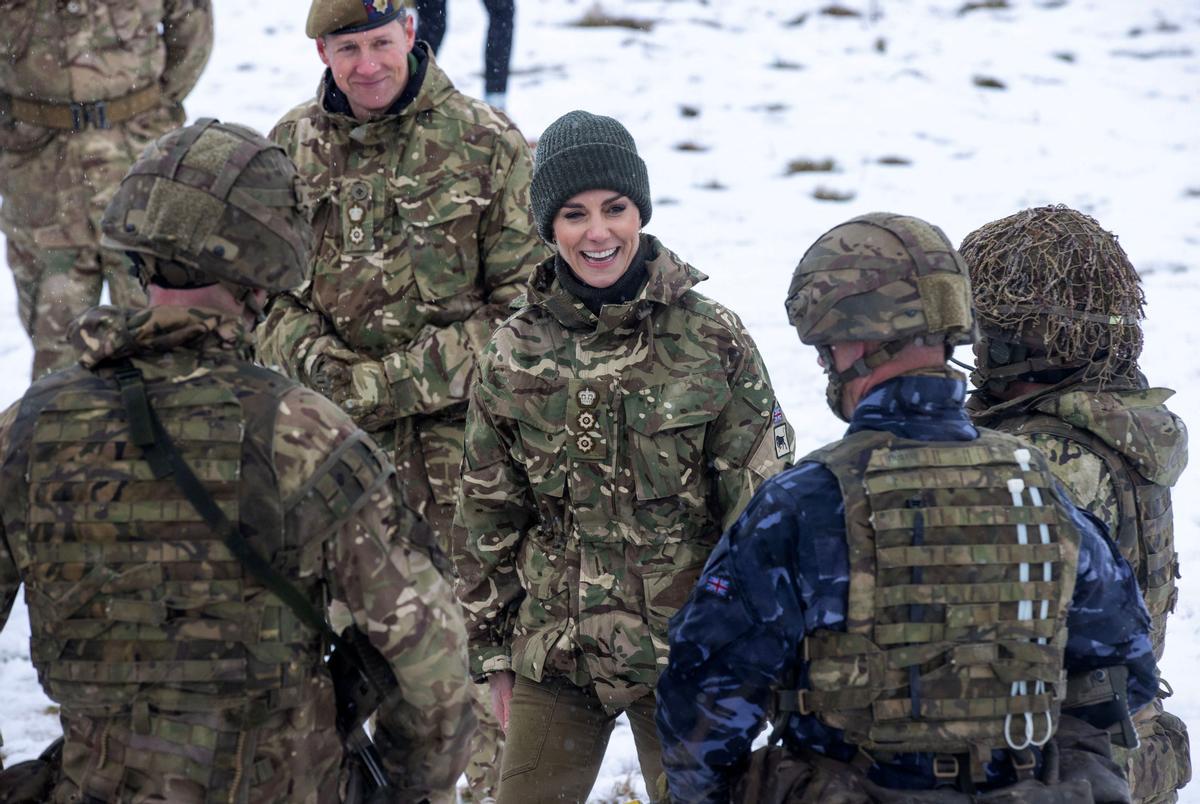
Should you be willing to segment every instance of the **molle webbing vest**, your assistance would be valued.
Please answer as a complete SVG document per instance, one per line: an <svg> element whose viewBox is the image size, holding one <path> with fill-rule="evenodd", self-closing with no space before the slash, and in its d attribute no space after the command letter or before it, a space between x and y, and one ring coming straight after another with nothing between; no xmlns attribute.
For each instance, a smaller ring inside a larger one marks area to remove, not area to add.
<svg viewBox="0 0 1200 804"><path fill-rule="evenodd" d="M93 375L78 369L63 373L67 380L40 384L26 399L14 430L13 445L28 444L26 466L16 466L15 450L5 459L4 482L5 513L26 512L15 552L29 598L33 659L48 695L61 703L73 739L91 748L85 763L65 769L86 793L106 801L117 798L128 769L152 776L180 775L208 788L210 801L241 801L246 788L271 770L253 765L256 727L270 715L297 706L320 662L320 638L249 574L169 477L157 481L143 451L133 445L111 365ZM231 361L185 380L148 383L149 401L180 452L225 514L279 570L294 579L316 561L306 554L321 545L291 544L272 460L273 429L281 395L291 383L267 371ZM324 605L318 576L310 574L296 585L320 608Z"/></svg>
<svg viewBox="0 0 1200 804"><path fill-rule="evenodd" d="M846 632L816 631L803 642L809 687L781 706L816 715L871 755L919 752L969 757L971 777L981 782L993 749L1023 749L1043 744L1052 735L1065 685L1063 666L1066 615L1073 591L1078 557L1078 534L1054 501L1053 480L1042 459L1013 437L985 431L972 442L923 442L902 440L884 432L862 431L805 458L823 463L838 479L845 503L850 577Z"/></svg>
<svg viewBox="0 0 1200 804"><path fill-rule="evenodd" d="M1118 521L1116 532L1110 536L1133 568L1151 618L1151 639L1156 658L1161 660L1164 648L1167 616L1174 610L1177 599L1178 555L1174 549L1173 516L1170 488L1148 480L1134 469L1123 456L1091 432L1073 426L1052 415L1033 413L999 420L989 425L1018 436L1041 434L1065 438L1077 442L1100 458L1108 470L1117 497Z"/></svg>

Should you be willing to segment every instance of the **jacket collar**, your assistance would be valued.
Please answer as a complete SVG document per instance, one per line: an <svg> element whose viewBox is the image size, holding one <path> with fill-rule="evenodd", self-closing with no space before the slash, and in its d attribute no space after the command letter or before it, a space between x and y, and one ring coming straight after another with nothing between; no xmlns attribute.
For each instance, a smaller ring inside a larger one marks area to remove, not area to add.
<svg viewBox="0 0 1200 804"><path fill-rule="evenodd" d="M245 360L250 359L253 351L251 338L244 325L238 318L222 311L172 306L157 306L139 310L123 310L112 307L95 307L74 322L69 336L80 353L79 363L90 370L99 364L128 357L141 357L178 351L201 353L217 353Z"/></svg>
<svg viewBox="0 0 1200 804"><path fill-rule="evenodd" d="M409 82L402 94L386 113L369 121L360 121L350 112L348 102L334 82L329 67L323 73L317 92L317 105L331 123L343 128L373 127L381 124L392 123L433 109L454 92L454 87L448 76L437 64L426 43L418 41L414 46L412 54L418 63L418 68L410 71Z"/></svg>
<svg viewBox="0 0 1200 804"><path fill-rule="evenodd" d="M557 279L554 256L536 267L526 296L529 305L543 309L565 327L572 330L592 330L597 333L631 329L641 320L649 316L656 308L672 305L693 287L708 278L665 247L652 235L642 234L642 248L646 250L647 281L633 299L623 304L603 306L598 316L590 312L582 301L567 291Z"/></svg>
<svg viewBox="0 0 1200 804"><path fill-rule="evenodd" d="M884 430L902 438L927 441L942 440L974 440L979 434L970 421L964 408L966 379L963 374L946 368L911 372L888 380L871 389L855 408L847 434L865 430Z"/></svg>

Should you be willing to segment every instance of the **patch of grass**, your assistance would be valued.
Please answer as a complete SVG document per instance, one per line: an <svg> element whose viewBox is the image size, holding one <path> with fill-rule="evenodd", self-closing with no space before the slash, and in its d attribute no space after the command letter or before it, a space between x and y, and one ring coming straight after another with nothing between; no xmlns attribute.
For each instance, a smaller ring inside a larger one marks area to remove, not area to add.
<svg viewBox="0 0 1200 804"><path fill-rule="evenodd" d="M700 116L701 112L700 108L695 106L684 104L679 105L679 112L682 117L689 118L694 118Z"/></svg>
<svg viewBox="0 0 1200 804"><path fill-rule="evenodd" d="M820 201L847 202L853 200L856 196L856 192L852 190L840 190L824 186L819 186L813 190L812 197Z"/></svg>
<svg viewBox="0 0 1200 804"><path fill-rule="evenodd" d="M749 108L756 111L761 111L773 114L787 111L790 107L787 103L775 102L771 103L757 105Z"/></svg>
<svg viewBox="0 0 1200 804"><path fill-rule="evenodd" d="M714 178L695 186L699 189L718 191L723 191L729 188L718 180Z"/></svg>
<svg viewBox="0 0 1200 804"><path fill-rule="evenodd" d="M1200 198L1200 187L1187 187L1184 192L1185 197Z"/></svg>
<svg viewBox="0 0 1200 804"><path fill-rule="evenodd" d="M908 166L912 164L912 160L906 157L895 155L886 155L878 158L877 163L886 166Z"/></svg>
<svg viewBox="0 0 1200 804"><path fill-rule="evenodd" d="M864 16L861 11L837 4L833 4L820 9L819 13L826 16L842 18L856 18Z"/></svg>
<svg viewBox="0 0 1200 804"><path fill-rule="evenodd" d="M785 172L787 176L803 173L834 172L837 168L836 162L831 158L811 159L802 157L790 161L787 166Z"/></svg>
<svg viewBox="0 0 1200 804"><path fill-rule="evenodd" d="M959 8L957 14L960 16L979 10L986 10L1007 9L1012 7L1007 0L972 0Z"/></svg>
<svg viewBox="0 0 1200 804"><path fill-rule="evenodd" d="M621 28L644 32L651 32L656 24L655 20L610 14L598 3L590 7L580 19L567 25L583 28Z"/></svg>
<svg viewBox="0 0 1200 804"><path fill-rule="evenodd" d="M981 75L974 75L971 82L978 87L988 89L1005 90L1007 87L1004 82L994 77Z"/></svg>
<svg viewBox="0 0 1200 804"><path fill-rule="evenodd" d="M1053 57L1066 63L1074 63L1076 60L1076 55L1069 51L1059 51L1052 54Z"/></svg>
<svg viewBox="0 0 1200 804"><path fill-rule="evenodd" d="M804 24L808 17L808 14L801 14L784 23L785 27L798 27Z"/></svg>
<svg viewBox="0 0 1200 804"><path fill-rule="evenodd" d="M699 153L706 152L710 149L708 146L692 141L686 141L675 144L674 148L675 150L683 152L695 152Z"/></svg>
<svg viewBox="0 0 1200 804"><path fill-rule="evenodd" d="M777 56L774 61L767 65L769 68L779 70L791 70L796 71L804 69L803 65L797 62L789 61Z"/></svg>

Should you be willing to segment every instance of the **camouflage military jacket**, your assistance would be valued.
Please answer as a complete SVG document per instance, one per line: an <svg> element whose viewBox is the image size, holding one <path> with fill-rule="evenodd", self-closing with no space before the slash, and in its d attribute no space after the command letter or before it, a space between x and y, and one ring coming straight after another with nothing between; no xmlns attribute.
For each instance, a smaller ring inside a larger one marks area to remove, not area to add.
<svg viewBox="0 0 1200 804"><path fill-rule="evenodd" d="M972 400L973 416L978 423L1023 437L1049 457L1051 468L1071 493L1076 502L1102 521L1125 557L1134 568L1154 622L1152 634L1157 656L1162 657L1167 614L1174 608L1178 562L1174 544L1170 491L1187 465L1187 432L1183 421L1162 404L1175 392L1162 388L1112 388L1104 390L1071 386L1051 393L1040 392L989 407L982 397Z"/></svg>
<svg viewBox="0 0 1200 804"><path fill-rule="evenodd" d="M260 342L261 357L310 387L321 387L321 365L331 361L354 366L352 389L330 395L355 400L346 406L369 430L383 430L413 414L445 413L447 408L465 403L477 356L512 300L524 290L523 269L545 255L529 211L530 156L523 137L506 117L489 106L460 94L430 56L419 50L424 75L418 95L399 112L364 122L327 109L332 82L327 73L315 100L299 106L283 118L271 134L296 162L314 209L314 279L299 292L276 299Z"/></svg>
<svg viewBox="0 0 1200 804"><path fill-rule="evenodd" d="M722 530L739 514L760 482L784 467L793 441L755 346L736 315L691 289L705 277L650 238L647 283L630 303L602 307L599 318L556 283L553 258L537 268L526 306L506 321L487 346L468 412L460 515L468 531L466 554L455 558L461 577L460 596L468 613L474 674L510 669L535 680L554 673L593 687L606 707L618 710L652 689L666 661L666 622L682 603Z"/></svg>
<svg viewBox="0 0 1200 804"><path fill-rule="evenodd" d="M133 444L114 363L125 358L141 371L150 403L180 452L247 541L317 606L329 601L359 625L392 665L401 690L380 715L383 760L406 800L449 793L466 762L466 740L472 728L462 619L427 529L398 501L394 470L376 446L338 409L319 395L244 361L250 349L241 323L214 311L159 307L132 314L100 307L82 319L76 338L84 364L43 378L0 418L0 513L5 550L0 551L0 612L6 612L23 580L32 628L31 651L43 688L60 704L65 736L63 796L84 792L102 800L338 802L341 747L335 730L332 685L322 661L321 639L239 562L168 477L158 479L141 448Z"/></svg>
<svg viewBox="0 0 1200 804"><path fill-rule="evenodd" d="M213 34L211 0L75 0L65 3L37 0L6 0L0 7L0 93L55 102L110 100L160 82L166 99L178 105L198 81L211 50Z"/></svg>

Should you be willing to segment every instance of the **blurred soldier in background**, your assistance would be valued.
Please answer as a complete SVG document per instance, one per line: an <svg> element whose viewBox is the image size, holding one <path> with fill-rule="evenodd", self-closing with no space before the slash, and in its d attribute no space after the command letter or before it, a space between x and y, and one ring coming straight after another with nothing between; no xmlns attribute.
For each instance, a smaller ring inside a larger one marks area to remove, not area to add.
<svg viewBox="0 0 1200 804"><path fill-rule="evenodd" d="M138 312L99 307L80 319L73 334L81 364L42 379L0 418L0 537L0 612L6 616L22 580L30 612L32 659L47 695L60 705L65 740L54 802L340 802L348 784L335 717L334 687L323 658L322 622L327 602L347 614L392 669L397 686L378 711L375 739L390 787L381 801L452 801L474 726L467 680L465 631L441 555L428 528L401 501L393 467L372 440L325 397L250 363L253 330L269 293L296 287L308 278L308 227L293 166L279 147L244 127L207 120L164 136L135 163L103 217L104 245L126 251L149 290L149 307ZM274 579L250 558L273 567Z"/></svg>
<svg viewBox="0 0 1200 804"><path fill-rule="evenodd" d="M453 523L462 459L466 403L478 356L512 301L525 290L525 273L547 253L535 232L529 208L530 156L524 138L502 113L457 91L423 44L414 42L413 19L393 0L313 0L306 29L327 67L315 98L287 113L271 134L296 162L314 213L314 276L309 284L275 299L260 341L260 358L336 401L394 457L407 503L431 524L443 549L453 553L463 542L463 529ZM479 714L486 724L467 775L478 797L495 793L501 734L480 687Z"/></svg>
<svg viewBox="0 0 1200 804"><path fill-rule="evenodd" d="M506 109L508 79L514 31L515 0L483 0L489 19L484 54L485 101L491 105L502 110ZM428 43L432 52L436 55L446 31L447 23L447 0L415 0L418 21L417 38Z"/></svg>
<svg viewBox="0 0 1200 804"><path fill-rule="evenodd" d="M1152 701L1158 681L1146 613L1129 566L1110 546L1096 522L1070 504L1041 455L1013 436L974 428L963 409L965 378L945 365L951 348L975 338L967 269L940 229L916 218L874 212L833 228L806 251L793 276L786 309L803 342L815 346L828 376L829 406L850 425L847 435L767 481L715 549L687 604L672 621L668 669L659 683L658 723L671 799L680 802L837 802L841 804L1126 801L1129 793L1101 727ZM1065 669L1107 687L1109 700L1065 714ZM783 745L751 753L751 746L770 710L778 713L774 735Z"/></svg>
<svg viewBox="0 0 1200 804"><path fill-rule="evenodd" d="M148 143L185 121L181 102L196 84L209 57L213 36L210 0L77 0L49 2L9 0L0 4L0 193L0 229L7 237L7 259L17 286L19 317L34 346L33 377L73 364L76 356L64 337L71 321L98 302L106 279L113 304L123 307L141 306L146 298L118 255L98 249L99 220L120 179Z"/></svg>
<svg viewBox="0 0 1200 804"><path fill-rule="evenodd" d="M1152 638L1156 658L1163 654L1167 615L1175 608L1179 560L1175 551L1170 490L1187 464L1187 435L1183 422L1162 404L1175 392L1149 386L1139 369L1144 298L1139 276L1116 239L1089 216L1060 205L1026 210L981 227L963 240L961 252L970 270L981 336L975 347L977 368L971 379L979 389L968 405L976 423L1016 435L1041 450L1076 502L1106 524L1110 537L1133 567L1152 618ZM1175 791L1190 780L1189 740L1184 722L1163 710L1162 699L1171 693L1165 684L1157 699L1135 719L1141 746L1137 751L1116 751L1126 765L1135 800L1146 804L1178 800Z"/></svg>

